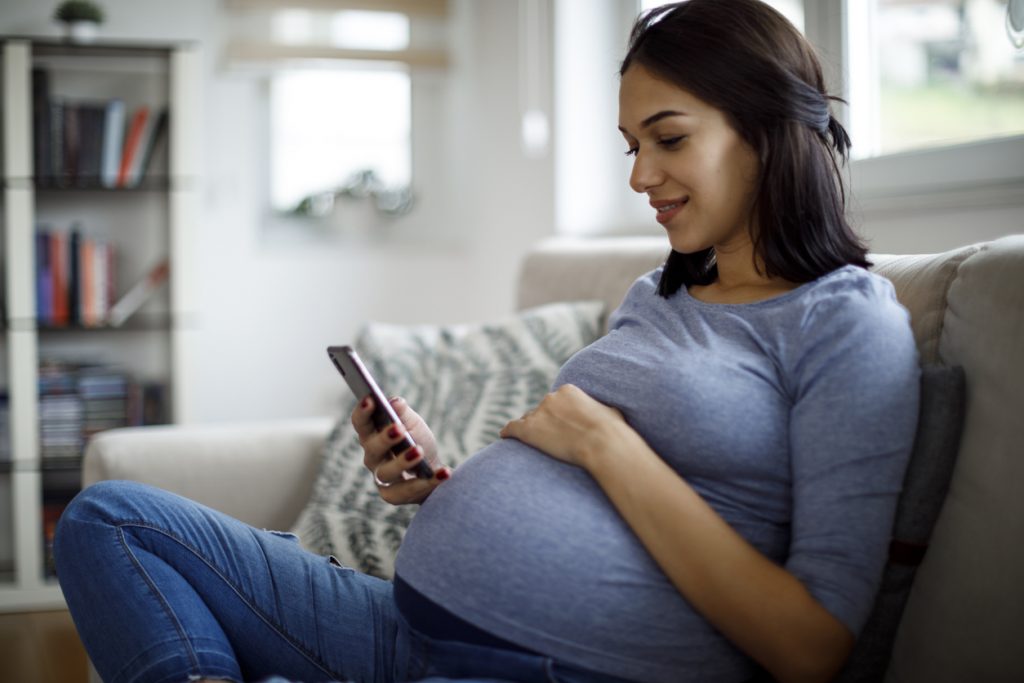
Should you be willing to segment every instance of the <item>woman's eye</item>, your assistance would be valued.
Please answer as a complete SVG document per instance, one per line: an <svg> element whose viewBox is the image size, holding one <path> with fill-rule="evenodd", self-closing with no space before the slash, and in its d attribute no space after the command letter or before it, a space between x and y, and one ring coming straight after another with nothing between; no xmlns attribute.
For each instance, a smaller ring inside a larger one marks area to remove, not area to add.
<svg viewBox="0 0 1024 683"><path fill-rule="evenodd" d="M635 156L638 152L638 147L632 147L626 150L625 155L627 156Z"/></svg>
<svg viewBox="0 0 1024 683"><path fill-rule="evenodd" d="M687 136L683 135L678 135L680 136L676 136L665 138L659 139L659 144L664 147L671 147L676 145L683 141Z"/></svg>

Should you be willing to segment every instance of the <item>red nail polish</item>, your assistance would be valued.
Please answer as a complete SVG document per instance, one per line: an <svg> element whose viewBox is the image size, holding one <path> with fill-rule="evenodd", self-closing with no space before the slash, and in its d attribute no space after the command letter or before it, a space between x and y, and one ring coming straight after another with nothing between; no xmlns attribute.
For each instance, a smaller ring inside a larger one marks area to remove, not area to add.
<svg viewBox="0 0 1024 683"><path fill-rule="evenodd" d="M398 438L399 434L399 430L398 430L397 426L393 425L387 430L387 436L391 438Z"/></svg>
<svg viewBox="0 0 1024 683"><path fill-rule="evenodd" d="M369 405L369 398L365 398L361 401L360 405L363 410L367 409Z"/></svg>
<svg viewBox="0 0 1024 683"><path fill-rule="evenodd" d="M440 469L436 474L436 478L441 481L444 481L450 478L450 474L449 470L445 469Z"/></svg>
<svg viewBox="0 0 1024 683"><path fill-rule="evenodd" d="M406 451L405 455L405 459L411 462L419 457L419 446L415 446Z"/></svg>

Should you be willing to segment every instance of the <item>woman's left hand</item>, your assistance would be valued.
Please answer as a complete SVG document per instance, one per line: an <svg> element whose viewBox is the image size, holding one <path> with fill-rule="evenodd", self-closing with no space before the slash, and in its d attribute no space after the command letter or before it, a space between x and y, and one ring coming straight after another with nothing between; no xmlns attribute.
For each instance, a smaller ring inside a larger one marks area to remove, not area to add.
<svg viewBox="0 0 1024 683"><path fill-rule="evenodd" d="M500 437L517 439L560 460L587 468L589 457L608 445L614 436L623 428L630 430L620 411L596 400L574 385L565 384L552 393L547 394L537 407L519 419L510 421L500 432Z"/></svg>

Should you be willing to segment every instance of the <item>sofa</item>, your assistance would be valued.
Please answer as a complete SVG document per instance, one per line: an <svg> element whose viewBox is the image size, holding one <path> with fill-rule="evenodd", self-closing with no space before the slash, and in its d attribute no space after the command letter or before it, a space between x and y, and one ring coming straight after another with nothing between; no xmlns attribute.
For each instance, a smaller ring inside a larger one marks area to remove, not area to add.
<svg viewBox="0 0 1024 683"><path fill-rule="evenodd" d="M963 367L966 382L963 429L952 479L904 610L885 677L890 682L1024 681L1024 472L1024 234L934 254L872 255L873 269L893 281L898 298L909 311L922 363ZM93 438L84 457L83 484L114 478L146 482L183 494L262 528L289 529L310 495L325 441L338 416L267 423L129 428L104 432ZM521 309L556 301L601 299L611 311L635 278L662 263L667 252L663 237L555 239L540 243L525 256L519 273L517 305Z"/></svg>

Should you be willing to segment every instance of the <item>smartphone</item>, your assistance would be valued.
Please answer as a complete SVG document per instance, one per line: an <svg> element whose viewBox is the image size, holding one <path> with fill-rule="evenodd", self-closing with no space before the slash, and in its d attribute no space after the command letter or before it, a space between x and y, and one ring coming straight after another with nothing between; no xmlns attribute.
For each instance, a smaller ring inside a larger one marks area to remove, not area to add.
<svg viewBox="0 0 1024 683"><path fill-rule="evenodd" d="M327 354L359 402L368 397L373 398L374 410L371 418L375 428L379 431L393 424L400 424L400 420L383 392L354 349L347 345L327 347ZM412 469L416 478L429 479L434 477L434 470L423 457ZM392 446L391 453L396 456L417 444L407 432L401 441Z"/></svg>

